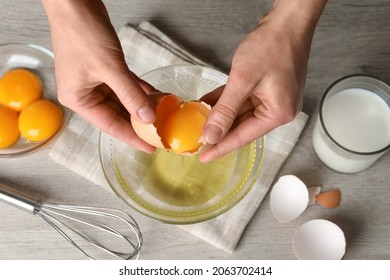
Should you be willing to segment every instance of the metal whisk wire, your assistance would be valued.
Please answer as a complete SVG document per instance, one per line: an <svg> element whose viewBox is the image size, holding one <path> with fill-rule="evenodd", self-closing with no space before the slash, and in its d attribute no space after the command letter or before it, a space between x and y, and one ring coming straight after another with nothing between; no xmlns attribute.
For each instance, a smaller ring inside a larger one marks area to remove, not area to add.
<svg viewBox="0 0 390 280"><path fill-rule="evenodd" d="M82 206L60 205L45 203L39 203L36 208L35 213L41 217L47 222L56 230L68 241L77 248L87 257L91 259L95 259L84 250L65 233L57 224L65 227L76 234L81 237L90 244L100 249L113 256L126 260L139 257L143 239L137 223L135 221L130 215L123 211L115 209L109 208L88 207ZM67 225L64 221L59 220L56 216L59 216L63 218L101 230L118 237L130 244L133 251L127 254L108 249L109 248L104 247L84 234ZM67 212L81 214L85 214L116 219L127 225L133 232L136 238L136 242L131 241L129 238L117 230L103 223L86 218L82 220L65 213Z"/></svg>
<svg viewBox="0 0 390 280"><path fill-rule="evenodd" d="M34 214L39 216L55 229L59 233L71 244L82 252L88 259L96 259L70 237L66 230L82 238L88 244L111 256L126 260L139 257L143 241L143 238L138 225L134 219L127 213L118 209L98 207L63 205L54 204L43 202L35 198L0 183L0 200ZM104 246L98 242L74 227L76 225L81 225L85 227L93 228L118 238L127 244L131 249L127 252L119 252ZM128 228L134 237L131 239L127 236L111 226L98 220L89 217L114 220L123 224Z"/></svg>

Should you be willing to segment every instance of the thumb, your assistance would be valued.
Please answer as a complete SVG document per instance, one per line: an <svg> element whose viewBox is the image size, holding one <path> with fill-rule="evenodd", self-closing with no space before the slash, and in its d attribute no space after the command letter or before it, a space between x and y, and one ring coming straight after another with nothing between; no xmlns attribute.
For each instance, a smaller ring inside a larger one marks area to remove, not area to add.
<svg viewBox="0 0 390 280"><path fill-rule="evenodd" d="M143 88L138 82L138 79L127 67L121 71L117 71L110 76L107 80L107 84L115 93L123 105L130 114L134 116L140 121L144 123L150 123L155 120L156 116L155 106L153 102L149 99L147 94Z"/></svg>

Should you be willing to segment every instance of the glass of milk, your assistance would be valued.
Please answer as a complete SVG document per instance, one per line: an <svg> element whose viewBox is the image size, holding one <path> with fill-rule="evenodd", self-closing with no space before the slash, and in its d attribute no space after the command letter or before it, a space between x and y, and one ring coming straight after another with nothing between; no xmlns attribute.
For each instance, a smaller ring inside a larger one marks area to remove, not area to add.
<svg viewBox="0 0 390 280"><path fill-rule="evenodd" d="M354 173L362 171L368 168L388 150L390 149L390 86L376 78L365 75L351 75L342 78L333 83L326 91L321 100L320 104L319 113L313 131L313 147L320 160L330 168L336 171L344 173Z"/></svg>

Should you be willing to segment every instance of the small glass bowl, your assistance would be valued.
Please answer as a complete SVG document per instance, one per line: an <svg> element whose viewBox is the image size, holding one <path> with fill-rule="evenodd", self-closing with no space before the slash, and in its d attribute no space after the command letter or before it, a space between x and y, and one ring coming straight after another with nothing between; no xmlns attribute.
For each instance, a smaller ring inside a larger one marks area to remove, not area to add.
<svg viewBox="0 0 390 280"><path fill-rule="evenodd" d="M36 74L40 79L42 83L42 97L51 101L57 105L60 106L64 113L62 128L69 117L70 112L60 105L57 99L55 74L54 73L54 56L52 52L40 46L32 44L16 43L9 43L7 44L0 44L0 77L11 70L18 68L24 68ZM47 140L39 142L32 142L28 141L21 136L17 142L12 147L0 149L0 157L12 157L25 155L37 150L45 145L55 137L54 136Z"/></svg>
<svg viewBox="0 0 390 280"><path fill-rule="evenodd" d="M264 139L260 139L209 164L201 164L197 155L189 156L178 155L159 149L154 153L150 155L132 148L126 144L104 133L100 134L100 159L106 178L114 192L124 201L134 209L147 216L167 223L178 224L187 224L201 222L217 216L232 208L246 195L260 175L264 157ZM180 96L185 100L199 99L202 95L226 83L228 77L220 72L209 68L198 66L169 66L152 71L141 77L159 90Z"/></svg>

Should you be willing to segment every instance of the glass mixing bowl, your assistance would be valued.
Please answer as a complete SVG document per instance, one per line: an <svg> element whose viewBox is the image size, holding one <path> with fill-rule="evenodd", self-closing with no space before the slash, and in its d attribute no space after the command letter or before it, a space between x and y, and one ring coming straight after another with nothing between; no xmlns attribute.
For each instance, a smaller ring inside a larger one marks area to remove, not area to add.
<svg viewBox="0 0 390 280"><path fill-rule="evenodd" d="M52 52L40 46L32 44L16 43L9 43L7 44L0 44L0 78L9 71L16 68L21 68L26 69L36 74L40 79L42 83L42 98L48 99L59 106L60 106L64 113L63 124L68 120L70 112L60 105L57 99L56 83L54 69L54 56ZM28 141L22 137L13 145L11 147L0 149L0 157L14 157L28 154L44 146L56 136L54 136L45 141L35 142Z"/></svg>
<svg viewBox="0 0 390 280"><path fill-rule="evenodd" d="M264 139L260 139L211 163L202 164L199 160L197 155L191 156L177 155L161 149L150 155L132 148L126 144L101 132L100 139L100 158L104 173L113 191L123 200L134 209L149 217L168 223L179 224L186 224L204 221L220 215L233 207L247 194L259 176L264 158ZM185 100L199 99L204 94L227 82L227 76L220 72L209 68L197 66L169 66L152 71L141 77L159 90L180 96Z"/></svg>

